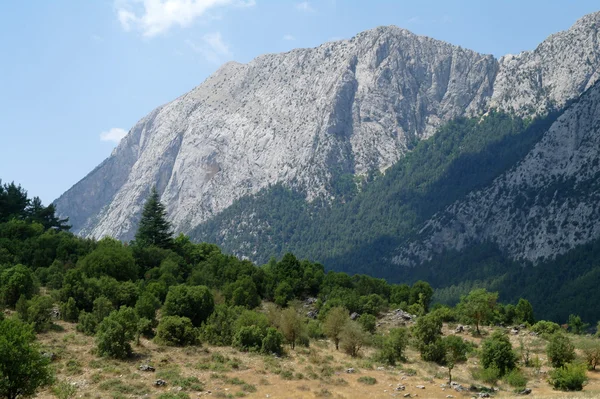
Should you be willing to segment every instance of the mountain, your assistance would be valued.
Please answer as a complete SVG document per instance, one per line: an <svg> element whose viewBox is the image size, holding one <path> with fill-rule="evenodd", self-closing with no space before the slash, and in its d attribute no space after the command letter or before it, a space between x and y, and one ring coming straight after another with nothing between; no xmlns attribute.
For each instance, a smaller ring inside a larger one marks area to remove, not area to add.
<svg viewBox="0 0 600 399"><path fill-rule="evenodd" d="M400 282L426 278L438 287L448 287L439 294L450 301L477 281L493 286L531 274L508 291L517 296L527 292L524 281L535 282L540 266L562 273L569 261L572 281L589 272L600 234L597 207L599 102L600 12L581 17L569 30L552 35L534 50L497 59L393 27L382 27L361 33L351 39L323 44L316 48L261 56L247 64L227 63L194 90L150 113L133 127L108 159L54 202L60 216L69 216L75 232L85 236L132 239L145 198L155 185L177 232L189 233L194 239L219 243L226 250L261 263L288 251L321 262L332 269L368 273Z"/></svg>

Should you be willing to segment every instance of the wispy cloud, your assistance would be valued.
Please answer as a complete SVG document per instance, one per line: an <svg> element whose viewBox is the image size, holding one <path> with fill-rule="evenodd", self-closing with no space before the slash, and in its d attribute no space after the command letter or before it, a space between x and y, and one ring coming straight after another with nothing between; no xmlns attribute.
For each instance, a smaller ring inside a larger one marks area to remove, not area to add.
<svg viewBox="0 0 600 399"><path fill-rule="evenodd" d="M407 20L407 23L410 24L420 24L422 21L421 17L415 16Z"/></svg>
<svg viewBox="0 0 600 399"><path fill-rule="evenodd" d="M119 22L125 31L137 30L141 32L144 37L151 37L165 33L175 26L186 27L190 25L197 19L205 15L210 11L226 7L251 7L256 4L255 0L115 0L115 8Z"/></svg>
<svg viewBox="0 0 600 399"><path fill-rule="evenodd" d="M119 143L123 137L124 138L127 134L127 131L121 128L112 128L107 131L104 131L100 133L100 140L103 141L110 141L115 143Z"/></svg>
<svg viewBox="0 0 600 399"><path fill-rule="evenodd" d="M296 3L295 8L296 6L296 9L303 12L307 12L309 13L314 12L316 11L308 1L304 1L302 2Z"/></svg>
<svg viewBox="0 0 600 399"><path fill-rule="evenodd" d="M207 33L202 38L202 42L198 44L190 40L186 40L186 43L191 49L200 54L207 60L212 63L219 64L232 58L233 54L228 44L224 41L220 32Z"/></svg>
<svg viewBox="0 0 600 399"><path fill-rule="evenodd" d="M104 40L100 35L94 34L91 37L92 40L97 43L101 43L105 41Z"/></svg>
<svg viewBox="0 0 600 399"><path fill-rule="evenodd" d="M282 39L286 41L294 41L295 39L295 37L293 35L289 34L285 34Z"/></svg>

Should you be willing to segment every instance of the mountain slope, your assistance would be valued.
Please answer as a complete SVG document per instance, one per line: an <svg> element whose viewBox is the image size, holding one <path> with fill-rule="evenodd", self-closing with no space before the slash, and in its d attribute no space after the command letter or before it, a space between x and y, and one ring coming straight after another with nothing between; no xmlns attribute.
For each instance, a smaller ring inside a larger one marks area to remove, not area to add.
<svg viewBox="0 0 600 399"><path fill-rule="evenodd" d="M372 172L384 171L404 156L421 139L430 137L442 124L457 117L481 115L493 106L525 117L541 114L574 98L598 79L598 24L600 12L581 18L570 30L552 35L534 51L504 57L499 60L393 27L384 27L364 32L349 40L328 43L314 49L301 49L282 54L261 56L246 65L229 63L191 92L154 111L137 124L108 159L55 202L60 215L70 216L76 232L90 236L111 235L126 239L131 238L143 203L152 185L156 185L178 232L187 232L228 208L235 200L278 184L298 192L311 204L345 201L343 194L356 176L366 179Z"/></svg>

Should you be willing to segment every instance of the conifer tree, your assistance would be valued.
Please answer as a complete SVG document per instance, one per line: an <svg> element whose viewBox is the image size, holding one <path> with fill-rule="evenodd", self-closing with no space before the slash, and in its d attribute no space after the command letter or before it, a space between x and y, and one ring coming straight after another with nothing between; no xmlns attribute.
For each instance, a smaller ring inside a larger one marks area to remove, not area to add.
<svg viewBox="0 0 600 399"><path fill-rule="evenodd" d="M167 215L164 205L160 202L158 194L154 186L151 193L144 206L143 212L135 238L136 244L142 246L156 246L162 248L169 248L173 242L171 226L166 217Z"/></svg>

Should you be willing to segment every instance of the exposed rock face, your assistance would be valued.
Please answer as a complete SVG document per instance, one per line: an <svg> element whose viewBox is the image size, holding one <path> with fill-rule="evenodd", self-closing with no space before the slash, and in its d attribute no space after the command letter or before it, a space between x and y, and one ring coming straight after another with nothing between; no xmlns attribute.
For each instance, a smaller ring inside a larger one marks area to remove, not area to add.
<svg viewBox="0 0 600 399"><path fill-rule="evenodd" d="M526 259L534 262L544 257L551 258L579 245L600 237L600 226L597 222L600 218L600 124L600 83L593 87L563 113L539 142L520 163L494 181L489 187L469 194L466 199L455 203L429 220L421 231L419 239L404 246L393 259L394 263L406 266L415 265L415 258L423 261L446 249L460 250L471 244L487 241L494 242L514 259Z"/></svg>
<svg viewBox="0 0 600 399"><path fill-rule="evenodd" d="M237 199L279 182L304 192L308 201L318 197L331 198L331 182L342 174L364 174L373 169L384 170L398 160L419 140L431 136L440 124L458 116L483 114L491 106L531 115L576 97L598 79L599 53L597 24L600 20L600 12L583 18L568 31L553 35L534 51L497 59L393 27L383 27L362 33L349 40L327 43L317 48L294 50L288 53L262 56L245 65L229 62L194 90L156 110L136 124L110 157L56 201L59 214L70 217L75 232L94 237L110 235L125 239L132 238L143 204L153 184L157 188L177 231L186 232L229 206Z"/></svg>

